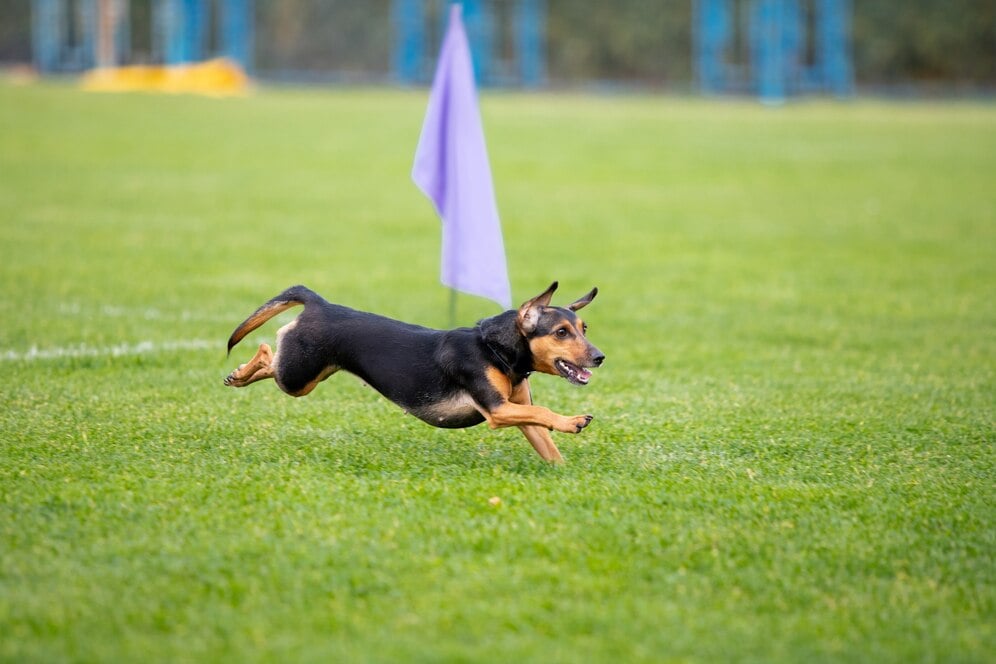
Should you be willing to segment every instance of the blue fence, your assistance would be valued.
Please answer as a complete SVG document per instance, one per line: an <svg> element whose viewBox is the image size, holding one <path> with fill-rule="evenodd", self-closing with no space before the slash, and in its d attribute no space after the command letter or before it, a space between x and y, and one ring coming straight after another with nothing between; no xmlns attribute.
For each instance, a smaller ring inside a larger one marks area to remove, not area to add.
<svg viewBox="0 0 996 664"><path fill-rule="evenodd" d="M720 0L696 0L694 21L695 51L699 87L706 93L752 91L766 101L776 103L795 93L819 91L847 97L853 90L853 70L850 45L850 24L851 8L849 0ZM736 43L745 44L749 50L746 57L736 49Z"/></svg>
<svg viewBox="0 0 996 664"><path fill-rule="evenodd" d="M99 66L110 67L128 63L130 35L129 11L130 3L126 0L32 0L32 41L34 64L41 73L84 70ZM253 0L148 0L151 4L151 41L155 46L157 57L163 64L184 64L218 56L230 57L248 71L252 68L253 22ZM211 43L218 45L213 49L208 49Z"/></svg>
<svg viewBox="0 0 996 664"><path fill-rule="evenodd" d="M477 81L483 85L519 85L527 87L540 86L546 82L545 35L546 8L544 0L515 0L504 5L511 9L511 21L498 21L496 3L482 0L462 0L464 21L471 47ZM428 39L429 33L442 34L447 12L438 10L440 4L421 0L392 0L394 39L392 59L394 79L404 84L424 83L430 79L438 45ZM497 45L501 41L512 43L510 68L499 56ZM434 20L440 23L433 27Z"/></svg>
<svg viewBox="0 0 996 664"><path fill-rule="evenodd" d="M850 42L851 0L687 0L684 18L691 8L692 59L699 88L706 93L750 93L774 103L798 93L826 92L846 97L854 87ZM254 68L256 19L274 18L274 6L247 0L32 0L32 42L35 66L42 72L74 71L130 63L131 24L128 8L143 16L141 31L149 30L150 49L139 56L148 63L179 64L225 55L250 71ZM546 0L461 0L479 85L538 87L548 83L547 46L548 7ZM348 8L351 15L363 14L365 31L378 35L377 52L388 55L375 74L403 84L424 84L430 80L450 0L381 0ZM318 19L308 38L340 44L341 31L352 29L331 19L342 7L315 0L297 5L297 22ZM645 11L659 13L665 0L645 0ZM361 37L350 33L353 45Z"/></svg>

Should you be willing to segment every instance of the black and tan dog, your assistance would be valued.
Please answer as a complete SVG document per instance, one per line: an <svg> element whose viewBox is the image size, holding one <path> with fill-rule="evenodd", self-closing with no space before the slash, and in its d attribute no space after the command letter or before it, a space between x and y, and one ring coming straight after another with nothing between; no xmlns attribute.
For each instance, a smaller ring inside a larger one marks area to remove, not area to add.
<svg viewBox="0 0 996 664"><path fill-rule="evenodd" d="M293 286L260 307L233 332L228 342L228 352L245 336L282 311L301 304L306 308L296 319L277 331L277 353L263 343L254 357L227 376L224 384L238 388L272 377L283 391L293 396L304 396L339 369L355 374L401 408L435 427L464 428L486 421L491 428L518 426L537 452L547 461L563 460L548 431L578 433L592 421L592 415L564 416L532 403L528 378L533 371L561 376L578 386L587 384L592 374L589 369L601 365L605 356L585 338L586 325L575 313L594 299L597 288L565 308L549 306L557 285L555 281L546 291L515 309L481 321L475 327L450 330L430 329L333 304L303 286Z"/></svg>

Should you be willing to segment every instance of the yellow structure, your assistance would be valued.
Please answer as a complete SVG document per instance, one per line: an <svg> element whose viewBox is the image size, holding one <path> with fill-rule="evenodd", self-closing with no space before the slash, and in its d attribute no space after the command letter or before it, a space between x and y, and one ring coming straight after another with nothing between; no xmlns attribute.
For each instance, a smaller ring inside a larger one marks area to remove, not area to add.
<svg viewBox="0 0 996 664"><path fill-rule="evenodd" d="M83 76L81 86L84 90L106 92L141 91L198 94L213 96L228 96L245 94L249 91L250 80L241 67L232 60L221 58L195 64L168 66L130 66L92 69Z"/></svg>

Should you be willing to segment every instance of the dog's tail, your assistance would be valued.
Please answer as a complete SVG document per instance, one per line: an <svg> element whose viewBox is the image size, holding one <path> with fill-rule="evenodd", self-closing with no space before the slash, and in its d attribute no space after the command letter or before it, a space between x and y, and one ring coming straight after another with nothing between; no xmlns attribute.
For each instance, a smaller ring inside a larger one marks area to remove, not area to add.
<svg viewBox="0 0 996 664"><path fill-rule="evenodd" d="M227 347L229 355L232 348L251 332L262 325L271 318L288 309L295 306L304 305L321 297L303 285L299 285L290 287L261 306L234 330L229 339Z"/></svg>

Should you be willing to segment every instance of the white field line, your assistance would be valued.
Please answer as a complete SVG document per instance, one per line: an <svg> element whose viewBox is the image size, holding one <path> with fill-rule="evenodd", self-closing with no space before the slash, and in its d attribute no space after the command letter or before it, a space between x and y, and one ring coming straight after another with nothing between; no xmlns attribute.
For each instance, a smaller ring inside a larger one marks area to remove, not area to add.
<svg viewBox="0 0 996 664"><path fill-rule="evenodd" d="M213 348L222 353L224 346L216 340L191 339L161 342L145 341L134 343L124 343L108 346L92 346L85 344L71 346L44 348L33 346L26 350L0 350L0 361L32 361L67 358L106 357L116 357L152 354L182 350L199 350Z"/></svg>
<svg viewBox="0 0 996 664"><path fill-rule="evenodd" d="M93 346L83 343L68 346L41 348L34 345L24 350L12 349L0 349L0 362L26 362L70 358L134 356L188 350L218 349L220 354L225 348L223 340L188 339L161 342L147 341L114 344L109 346ZM173 323L225 321L233 325L244 319L246 312L223 314L212 312L162 310L153 307L141 308L112 305L86 306L73 302L63 302L58 307L57 313L60 317L105 318L139 318ZM296 312L292 314L282 314L274 319L279 326L296 316Z"/></svg>
<svg viewBox="0 0 996 664"><path fill-rule="evenodd" d="M224 315L217 312L211 312L184 310L164 310L153 307L128 307L109 304L105 304L98 306L85 306L75 302L64 302L59 304L57 312L59 316L65 317L100 318L131 318L171 322L198 322L241 321L248 312L241 312Z"/></svg>

